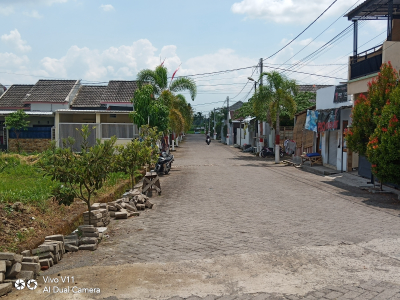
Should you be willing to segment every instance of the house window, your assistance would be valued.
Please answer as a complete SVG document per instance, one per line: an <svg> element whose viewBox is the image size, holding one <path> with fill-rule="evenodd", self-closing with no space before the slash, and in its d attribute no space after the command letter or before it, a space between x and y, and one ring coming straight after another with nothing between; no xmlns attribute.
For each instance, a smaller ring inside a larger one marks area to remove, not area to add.
<svg viewBox="0 0 400 300"><path fill-rule="evenodd" d="M110 118L116 118L118 116L115 114L110 114Z"/></svg>

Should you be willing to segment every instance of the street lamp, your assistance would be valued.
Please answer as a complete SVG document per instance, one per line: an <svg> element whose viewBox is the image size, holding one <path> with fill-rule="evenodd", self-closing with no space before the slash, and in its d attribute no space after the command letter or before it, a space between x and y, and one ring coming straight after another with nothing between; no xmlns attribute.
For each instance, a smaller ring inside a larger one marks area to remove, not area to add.
<svg viewBox="0 0 400 300"><path fill-rule="evenodd" d="M256 93L256 89L257 81L255 81L252 77L248 77L248 80L253 81L254 81L254 85L255 91Z"/></svg>

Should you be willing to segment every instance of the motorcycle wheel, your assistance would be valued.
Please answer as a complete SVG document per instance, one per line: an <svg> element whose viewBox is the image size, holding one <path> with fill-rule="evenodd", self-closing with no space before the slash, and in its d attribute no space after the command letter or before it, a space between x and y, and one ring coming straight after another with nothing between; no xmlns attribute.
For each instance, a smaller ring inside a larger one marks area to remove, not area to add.
<svg viewBox="0 0 400 300"><path fill-rule="evenodd" d="M282 158L284 155L284 153L280 152L280 157Z"/></svg>
<svg viewBox="0 0 400 300"><path fill-rule="evenodd" d="M261 151L260 154L262 158L265 158L266 156L265 151Z"/></svg>

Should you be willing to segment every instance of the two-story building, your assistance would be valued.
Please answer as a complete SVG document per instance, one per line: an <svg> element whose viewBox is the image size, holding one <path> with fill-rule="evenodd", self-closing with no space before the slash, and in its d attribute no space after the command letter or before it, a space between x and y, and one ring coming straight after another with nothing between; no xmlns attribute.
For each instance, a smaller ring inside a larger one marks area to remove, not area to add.
<svg viewBox="0 0 400 300"><path fill-rule="evenodd" d="M368 90L368 84L373 78L377 76L382 64L390 62L394 68L398 71L400 70L400 0L389 0L385 1L377 0L367 0L345 15L349 21L353 21L353 56L349 57L348 68L348 74L347 91L353 102L361 94L367 94ZM362 52L358 52L358 21L369 20L372 22L376 20L387 20L387 36L386 41L382 44ZM363 157L359 157L358 166L359 174L368 178L371 174L370 163ZM355 167L355 162L352 166Z"/></svg>

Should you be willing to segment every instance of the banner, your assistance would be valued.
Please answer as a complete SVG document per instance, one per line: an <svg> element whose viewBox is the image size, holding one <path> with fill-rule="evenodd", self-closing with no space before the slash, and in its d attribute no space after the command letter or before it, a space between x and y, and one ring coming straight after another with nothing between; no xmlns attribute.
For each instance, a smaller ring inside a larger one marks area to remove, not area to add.
<svg viewBox="0 0 400 300"><path fill-rule="evenodd" d="M340 108L336 109L324 110L319 111L317 128L318 132L331 131L340 129Z"/></svg>
<svg viewBox="0 0 400 300"><path fill-rule="evenodd" d="M333 102L336 103L347 102L347 84L345 84L341 85L335 86L335 91L334 98Z"/></svg>
<svg viewBox="0 0 400 300"><path fill-rule="evenodd" d="M317 126L319 111L307 110L307 114L306 118L305 129L308 130L312 131L317 132Z"/></svg>

